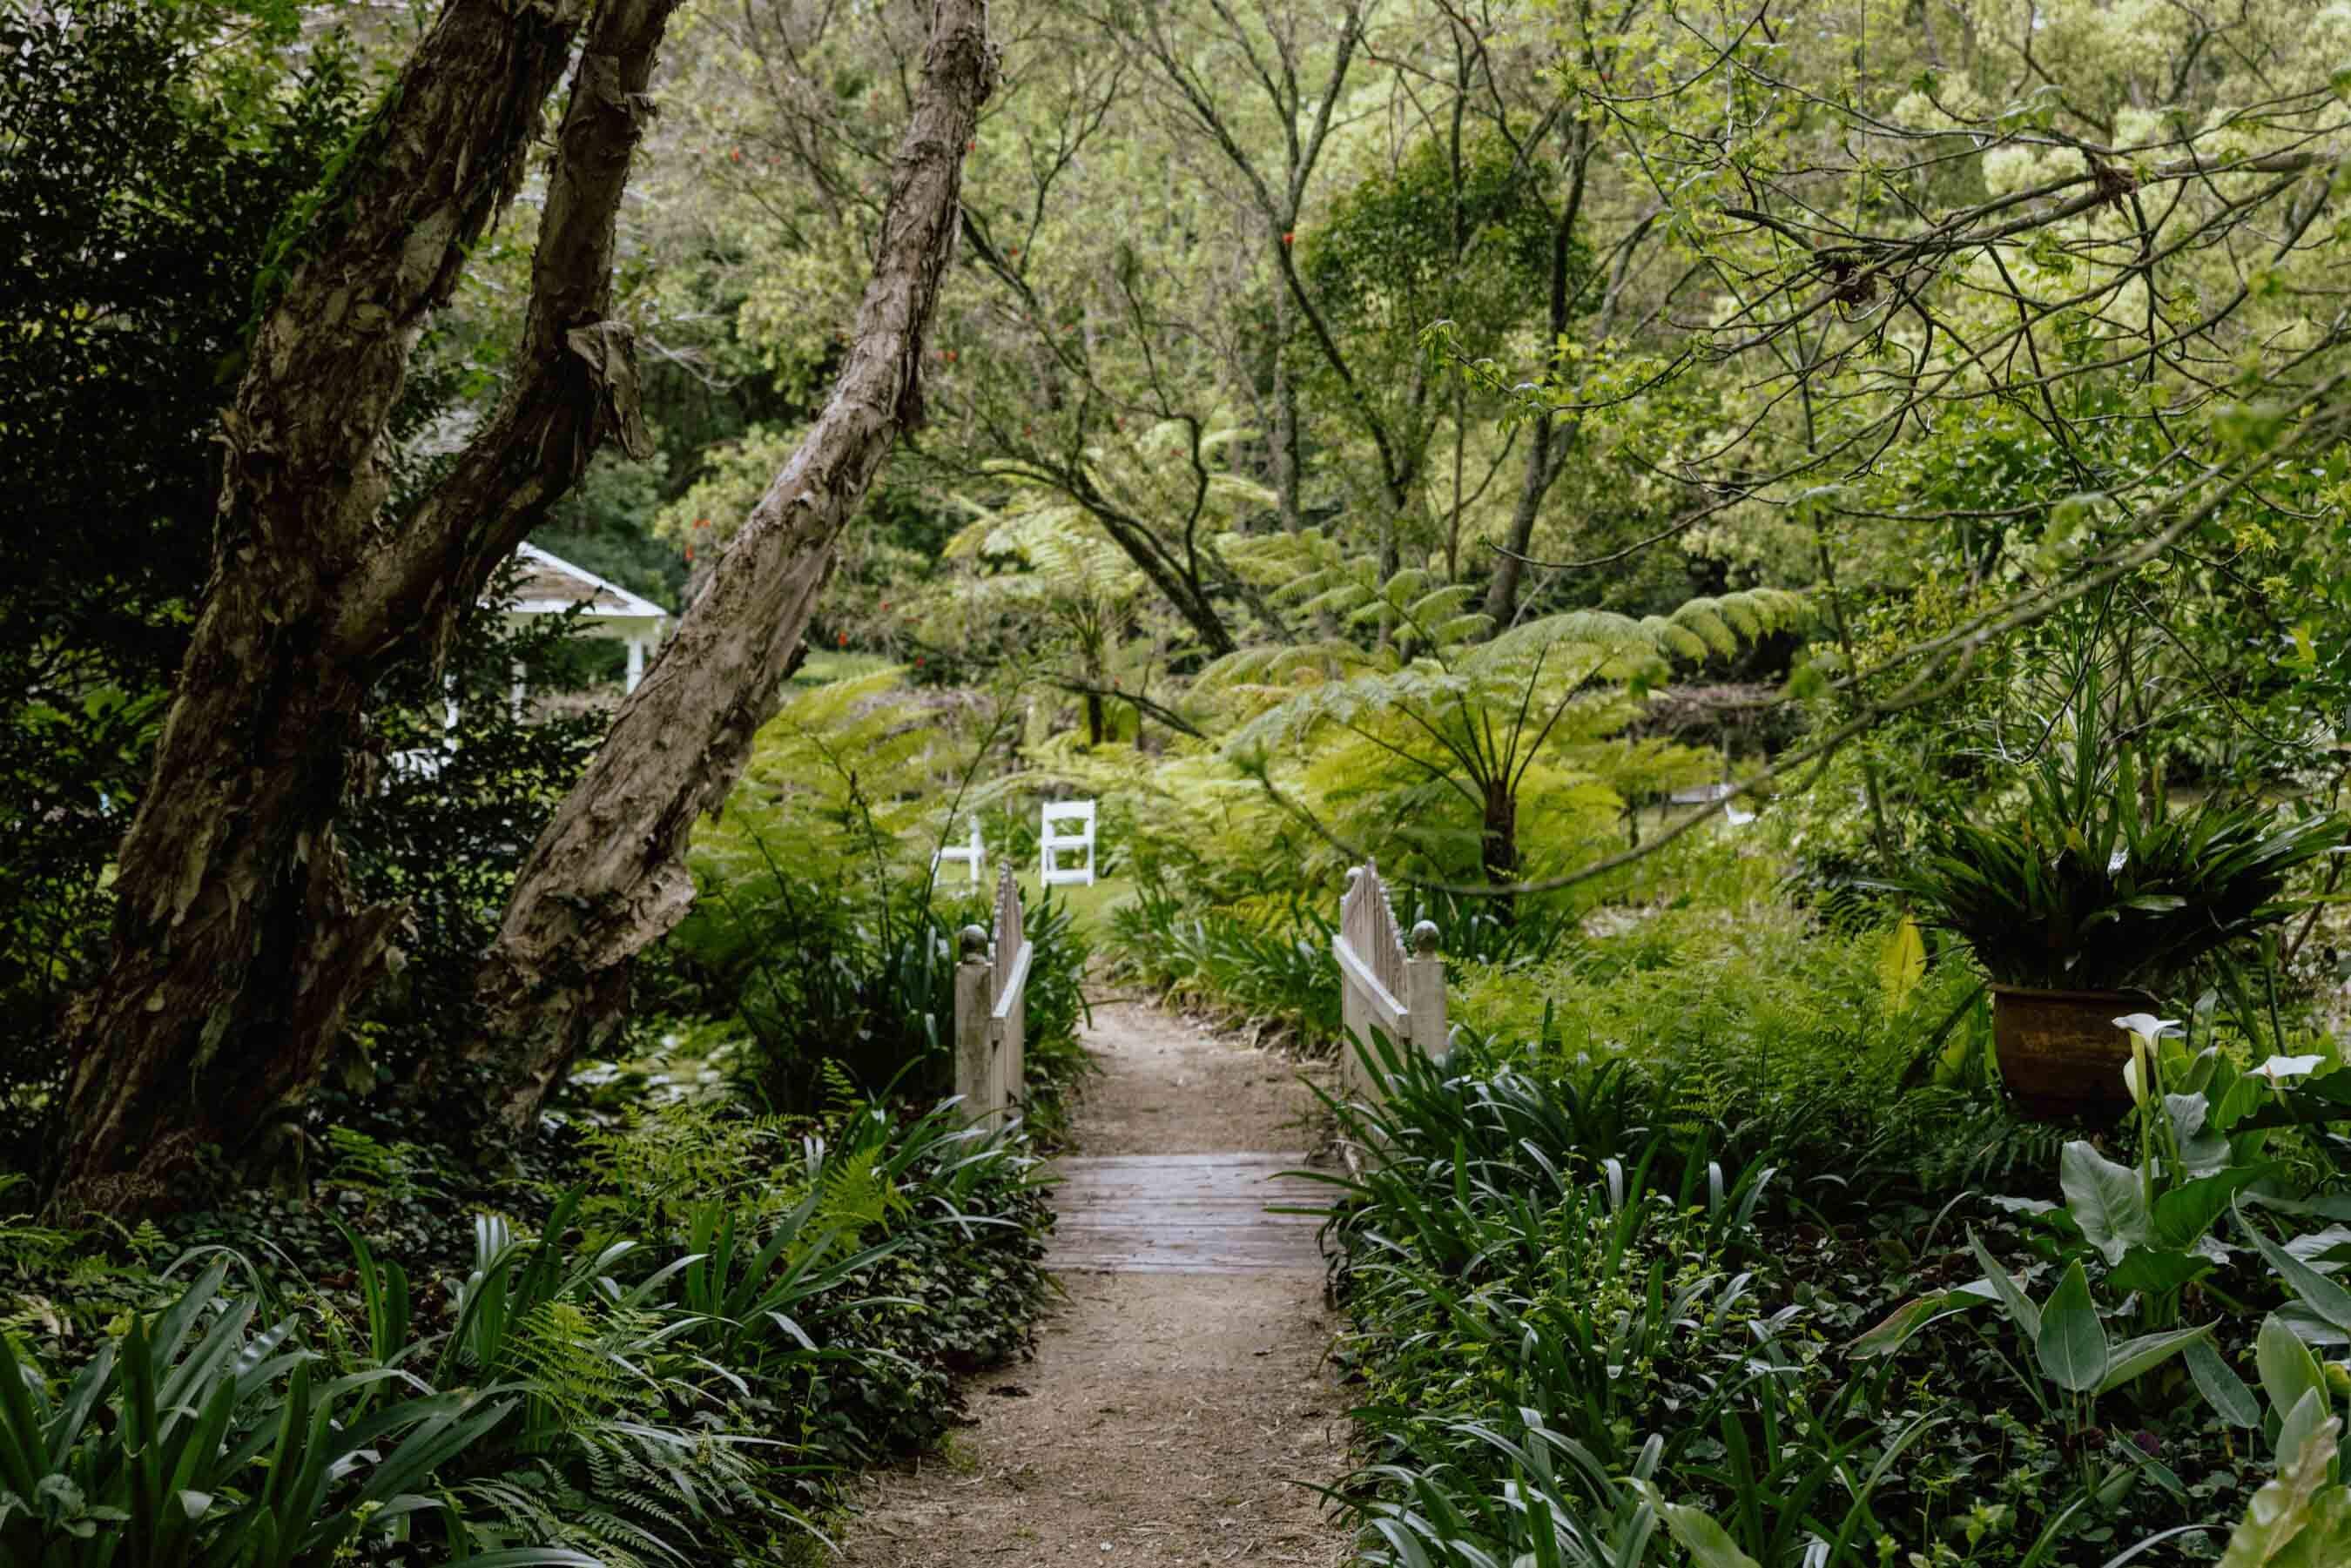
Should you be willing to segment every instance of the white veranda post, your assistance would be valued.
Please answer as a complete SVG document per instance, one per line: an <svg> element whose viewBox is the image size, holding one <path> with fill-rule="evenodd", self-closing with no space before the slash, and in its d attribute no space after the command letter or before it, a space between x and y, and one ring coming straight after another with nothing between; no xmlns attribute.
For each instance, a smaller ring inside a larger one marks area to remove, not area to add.
<svg viewBox="0 0 2351 1568"><path fill-rule="evenodd" d="M622 641L626 653L624 692L633 692L641 683L649 657L659 646L667 614L661 607L586 570L527 543L517 547L516 559L519 571L513 598L503 608L509 625L520 625L539 615L574 615L583 634ZM440 770L444 758L427 747L395 753L392 765L402 772L432 778ZM507 697L510 718L519 723L525 716L528 697L528 673L518 661L510 666ZM459 716L455 674L444 681L444 739L440 752L455 754Z"/></svg>
<svg viewBox="0 0 2351 1568"><path fill-rule="evenodd" d="M1332 946L1342 987L1342 1020L1349 1039L1342 1042L1339 1076L1343 1098L1360 1103L1382 1092L1357 1055L1356 1043L1371 1046L1375 1032L1385 1036L1396 1051L1442 1052L1447 1040L1447 1001L1443 959L1437 953L1437 930L1432 922L1421 921L1412 932L1413 952L1407 955L1386 889L1373 862L1351 871ZM1359 1158L1359 1150L1348 1149L1351 1162Z"/></svg>
<svg viewBox="0 0 2351 1568"><path fill-rule="evenodd" d="M1041 885L1093 885L1096 879L1096 801L1089 800L1048 802L1040 809L1040 877ZM1064 852L1082 851L1082 867L1064 863ZM1067 831L1064 824L1078 824L1076 831Z"/></svg>
<svg viewBox="0 0 2351 1568"><path fill-rule="evenodd" d="M1017 1113L1025 1097L1025 989L1034 951L1025 936L1023 905L1009 865L1000 871L995 899L992 931L967 925L961 935L962 957L956 972L955 1085L967 1116L1001 1124Z"/></svg>
<svg viewBox="0 0 2351 1568"><path fill-rule="evenodd" d="M632 693L641 682L651 653L658 647L667 615L661 607L608 580L530 544L517 548L517 559L521 570L514 600L505 607L511 622L542 615L574 615L584 634L621 641L625 647L624 690ZM518 719L527 694L523 670L516 668L509 699Z"/></svg>
<svg viewBox="0 0 2351 1568"><path fill-rule="evenodd" d="M968 841L962 845L944 845L935 851L932 858L932 871L935 875L944 862L959 862L967 867L967 883L975 885L982 882L985 851L978 821L975 819L971 821Z"/></svg>

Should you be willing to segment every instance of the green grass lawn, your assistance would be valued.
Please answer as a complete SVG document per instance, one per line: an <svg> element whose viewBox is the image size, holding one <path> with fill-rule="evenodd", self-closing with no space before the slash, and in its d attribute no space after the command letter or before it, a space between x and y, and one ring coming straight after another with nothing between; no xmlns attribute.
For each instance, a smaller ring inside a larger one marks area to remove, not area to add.
<svg viewBox="0 0 2351 1568"><path fill-rule="evenodd" d="M1071 911L1078 927L1091 944L1098 946L1109 936L1109 917L1112 907L1133 892L1133 883L1123 875L1102 878L1092 885L1061 885L1051 890L1056 898ZM1033 863L1018 874L1025 905L1034 906L1041 893Z"/></svg>
<svg viewBox="0 0 2351 1568"><path fill-rule="evenodd" d="M1092 945L1099 946L1108 936L1111 909L1134 890L1131 880L1123 876L1107 876L1092 885L1061 885L1051 890L1057 901L1071 911L1080 931ZM1042 894L1033 856L1016 866L1016 878L1026 908L1037 908ZM937 885L940 894L950 900L972 892L961 863L943 865ZM1000 863L992 851L984 885L992 888Z"/></svg>

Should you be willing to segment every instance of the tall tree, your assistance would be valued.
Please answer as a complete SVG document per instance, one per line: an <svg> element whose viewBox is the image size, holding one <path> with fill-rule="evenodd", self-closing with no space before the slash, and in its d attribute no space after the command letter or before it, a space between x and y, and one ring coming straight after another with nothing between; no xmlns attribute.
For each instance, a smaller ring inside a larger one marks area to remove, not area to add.
<svg viewBox="0 0 2351 1568"><path fill-rule="evenodd" d="M440 649L487 577L579 474L601 441L634 424L633 370L627 330L610 318L615 214L644 116L653 59L675 0L605 0L513 6L499 0L449 0L280 257L234 404L223 416L224 469L211 579L157 747L151 784L119 854L117 923L109 972L74 1005L68 1027L69 1140L56 1203L65 1210L133 1211L162 1201L175 1175L212 1145L234 1161L256 1155L284 1107L314 1083L347 1009L389 962L401 923L398 906L360 904L333 831L373 685L397 661ZM548 185L529 304L504 401L458 455L446 478L404 522L387 518L389 423L426 318L451 298L467 255L521 186L546 99L579 46Z"/></svg>
<svg viewBox="0 0 2351 1568"><path fill-rule="evenodd" d="M695 894L683 850L695 818L717 810L740 772L755 732L770 715L832 563L836 544L899 434L921 423L924 344L958 226L963 162L997 73L984 0L937 0L912 117L899 143L872 266L839 380L821 414L721 558L662 658L621 709L603 750L531 851L478 982L486 1019L483 1054L507 1121L525 1125L567 1062L617 1022L632 958L682 919Z"/></svg>

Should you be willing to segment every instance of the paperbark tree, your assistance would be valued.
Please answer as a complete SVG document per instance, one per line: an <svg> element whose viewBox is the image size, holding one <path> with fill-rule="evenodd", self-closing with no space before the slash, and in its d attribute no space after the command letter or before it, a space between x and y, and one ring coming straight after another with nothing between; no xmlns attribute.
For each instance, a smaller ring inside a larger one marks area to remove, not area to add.
<svg viewBox="0 0 2351 1568"><path fill-rule="evenodd" d="M211 580L157 747L150 787L118 856L118 916L110 971L68 1019L68 1141L54 1205L64 1212L137 1212L165 1200L173 1178L209 1148L234 1164L261 1154L284 1108L315 1083L345 1012L392 958L400 909L358 904L334 831L372 685L397 661L438 652L497 563L580 475L598 444L635 425L632 359L626 329L610 319L614 217L644 116L653 59L675 0L602 0L590 22L590 0L449 0L294 242L222 430L225 454ZM551 166L526 321L505 398L431 497L402 525L388 520L385 431L426 318L449 298L471 247L517 193L550 94L578 47L580 50Z"/></svg>
<svg viewBox="0 0 2351 1568"><path fill-rule="evenodd" d="M870 281L859 308L845 365L820 416L721 557L667 649L620 710L606 745L527 857L476 988L485 1012L481 1061L508 1124L528 1125L548 1089L579 1051L608 1035L624 1001L630 960L677 924L695 896L683 852L693 820L719 807L739 774L756 730L771 714L842 533L899 433L921 422L920 360L958 225L963 161L997 76L983 0L937 0L911 120L899 144Z"/></svg>

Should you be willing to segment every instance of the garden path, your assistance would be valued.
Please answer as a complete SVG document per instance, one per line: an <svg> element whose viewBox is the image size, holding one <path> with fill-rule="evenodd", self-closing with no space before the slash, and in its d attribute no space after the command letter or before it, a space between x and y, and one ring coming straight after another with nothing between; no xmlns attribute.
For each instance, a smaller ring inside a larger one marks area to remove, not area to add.
<svg viewBox="0 0 2351 1568"><path fill-rule="evenodd" d="M1343 1534L1321 1515L1310 1483L1326 1483L1344 1469L1345 1400L1322 1363L1336 1322L1325 1304L1312 1220L1262 1213L1266 1202L1322 1202L1327 1187L1268 1178L1306 1158L1276 1151L1311 1146L1314 1103L1292 1065L1138 1003L1098 1004L1085 1041L1103 1071L1089 1082L1074 1119L1075 1155L1061 1159L1053 1264L1068 1294L1044 1324L1034 1362L983 1375L971 1387L977 1426L958 1434L946 1457L872 1479L844 1541L852 1568L961 1568L967 1564L1336 1564L1344 1558Z"/></svg>

